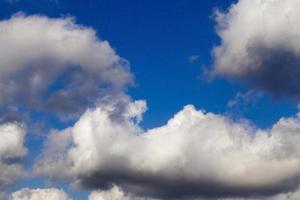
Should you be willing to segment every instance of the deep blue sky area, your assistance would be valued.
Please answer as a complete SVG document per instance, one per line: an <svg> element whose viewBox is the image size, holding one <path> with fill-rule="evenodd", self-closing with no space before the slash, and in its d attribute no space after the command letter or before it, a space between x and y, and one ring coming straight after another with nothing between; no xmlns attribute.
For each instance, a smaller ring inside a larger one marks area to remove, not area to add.
<svg viewBox="0 0 300 200"><path fill-rule="evenodd" d="M298 111L295 102L284 99L273 100L268 94L261 95L247 107L252 109L243 109L243 104L237 108L228 108L228 102L234 98L238 92L247 92L247 87L232 81L221 79L208 81L203 73L206 68L210 68L212 64L211 50L219 41L214 29L213 10L217 8L224 10L235 1L227 0L143 0L40 0L18 0L14 2L6 0L0 0L0 20L6 19L18 12L22 12L27 15L38 14L54 17L70 16L74 17L77 23L94 28L100 38L109 42L119 55L127 59L131 65L131 70L135 77L136 85L130 88L128 92L135 99L146 99L148 106L148 110L144 116L142 127L146 129L162 125L184 106L188 104L192 104L201 109L211 112L248 119L256 126L260 128L268 128L282 116L290 116ZM27 180L18 183L9 190L15 190L24 186L33 187L45 181L36 177L34 180ZM40 148L42 139L34 139L29 142L29 150L34 151ZM75 199L86 199L87 193L69 191ZM197 55L198 59L194 63L189 62L189 57ZM59 127L59 123L53 120L53 126ZM39 152L31 152L32 158ZM61 187L68 188L67 184L62 184ZM44 183L46 187L52 183Z"/></svg>

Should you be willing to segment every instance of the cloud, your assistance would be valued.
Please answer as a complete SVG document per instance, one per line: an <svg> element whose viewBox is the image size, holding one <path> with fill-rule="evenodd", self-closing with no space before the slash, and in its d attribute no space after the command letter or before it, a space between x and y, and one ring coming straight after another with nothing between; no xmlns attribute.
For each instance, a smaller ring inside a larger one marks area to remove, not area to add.
<svg viewBox="0 0 300 200"><path fill-rule="evenodd" d="M227 106L231 108L234 107L239 106L241 104L250 104L256 101L257 97L258 96L260 95L255 92L257 91L251 90L248 91L244 92L238 92L234 98L228 102Z"/></svg>
<svg viewBox="0 0 300 200"><path fill-rule="evenodd" d="M74 185L98 190L91 193L89 200L171 198L239 198L250 199L295 198L300 182L300 114L293 117L280 119L271 129L261 130L251 126L250 123L233 121L224 116L195 109L192 105L186 106L163 126L144 131L138 124L147 108L145 101L132 101L130 97L123 94L127 85L134 81L129 69L129 63L117 55L107 41L100 40L93 29L75 24L74 20L70 18L53 19L42 16L26 16L19 14L0 22L0 113L0 136L4 139L0 139L0 189L5 187L24 175L22 160L26 154L24 143L25 131L22 126L7 122L23 120L23 116L18 114L21 110L34 110L50 112L67 117L77 116L89 107L96 106L87 110L74 125L63 130L52 130L46 140L43 152L36 161L34 168L36 174L59 180L67 178L74 180ZM300 53L298 28L292 25L298 23L300 4L290 0L283 1L275 0L241 0L226 13L217 12L216 17L221 44L214 49L214 68L212 73L216 75L224 75L234 79L244 80L257 88L268 90L275 96L286 95L298 97ZM65 193L56 189L23 189L11 195L12 200L57 199L69 199ZM233 107L246 97L242 93L232 103ZM194 62L199 58L193 57Z"/></svg>
<svg viewBox="0 0 300 200"><path fill-rule="evenodd" d="M3 200L7 200L8 199L7 195L3 192L0 191L0 199Z"/></svg>
<svg viewBox="0 0 300 200"><path fill-rule="evenodd" d="M154 199L139 197L136 196L125 192L119 187L115 185L109 190L105 191L93 191L89 196L88 200L154 200Z"/></svg>
<svg viewBox="0 0 300 200"><path fill-rule="evenodd" d="M189 63L192 64L198 61L200 57L199 55L192 55L188 57Z"/></svg>
<svg viewBox="0 0 300 200"><path fill-rule="evenodd" d="M252 89L244 92L237 92L234 98L230 99L227 103L227 110L226 114L231 116L234 120L235 119L241 118L246 111L251 110L252 107L257 103L259 98L263 96L262 92L258 92L257 90Z"/></svg>
<svg viewBox="0 0 300 200"><path fill-rule="evenodd" d="M109 143L113 143L116 138L110 136L110 133L117 134L121 137L124 137L124 142L126 143L132 133L141 132L141 129L134 124L141 120L142 113L147 109L144 101L138 101L131 103L130 97L124 96L120 96L117 98L108 98L104 100L98 105L100 109L92 110L87 110L85 123L90 123L89 121L90 117L95 117L95 127L86 127L88 130L82 130L83 132L90 131L87 134L88 138L76 138L79 140L83 139L88 142L92 142L94 140L98 140L98 133L93 133L95 128L104 130L108 133L104 137L110 141L103 141L105 146L110 146ZM62 177L67 175L71 176L75 173L80 173L84 171L90 171L90 169L94 167L94 161L85 164L86 168L84 170L79 164L77 169L73 172L70 167L68 170L65 165L72 165L74 161L68 158L69 150L73 145L73 128L68 128L61 131L54 130L51 132L45 145L46 150L43 155L46 159L39 160L35 170L39 173L53 174L53 176ZM82 151L91 151L90 146L86 146L84 145ZM98 156L101 160L101 155ZM102 125L101 121L105 124ZM79 134L78 137L82 137ZM107 123L108 126L104 125ZM92 152L97 154L97 152Z"/></svg>
<svg viewBox="0 0 300 200"><path fill-rule="evenodd" d="M42 188L35 189L23 188L18 191L14 192L8 196L0 192L0 199L17 200L71 200L71 198L62 190L55 188L46 188L42 189ZM88 195L88 200L159 200L161 199L156 199L144 197L139 197L129 193L124 192L120 187L114 185L111 189L105 191L101 190L91 192L89 196ZM261 198L218 198L214 200L294 200L299 199L300 195L299 190L298 191L279 194L271 197ZM202 198L194 198L188 200L205 200Z"/></svg>
<svg viewBox="0 0 300 200"><path fill-rule="evenodd" d="M262 198L263 197L255 198L222 198L217 200L295 200L300 199L300 191L299 189L293 192L290 192L278 194L270 197L266 197Z"/></svg>
<svg viewBox="0 0 300 200"><path fill-rule="evenodd" d="M126 197L126 196L122 190L116 186L114 186L111 190L107 191L96 191L92 192L89 196L89 200L117 200L121 199L126 200L130 200L130 199Z"/></svg>
<svg viewBox="0 0 300 200"><path fill-rule="evenodd" d="M66 193L61 190L55 188L43 189L33 189L25 188L13 193L12 193L9 199L12 200L71 200Z"/></svg>
<svg viewBox="0 0 300 200"><path fill-rule="evenodd" d="M277 195L266 200L295 200L300 199L300 190L298 189L297 191L293 192L289 192Z"/></svg>
<svg viewBox="0 0 300 200"><path fill-rule="evenodd" d="M141 114L145 111L145 102L141 101L132 102L129 98L121 98L113 102L99 104L96 109L86 111L74 126L61 131L52 131L45 145L44 151L36 163L34 171L52 178L72 178L75 185L95 189L109 189L114 185L121 187L123 191L140 196L159 198L184 198L201 196L207 198L264 196L270 196L295 190L299 186L300 176L300 124L300 117L282 118L269 130L259 130L245 122L234 122L224 116L197 110L191 105L186 106L163 126L145 131L140 128L135 118L141 118Z"/></svg>
<svg viewBox="0 0 300 200"><path fill-rule="evenodd" d="M27 150L24 145L25 132L24 128L19 125L15 124L11 124L7 123L9 124L4 124L0 125L0 190L7 186L25 175L25 172L23 167L22 162L27 153Z"/></svg>
<svg viewBox="0 0 300 200"><path fill-rule="evenodd" d="M73 18L58 18L54 19L39 15L27 16L21 14L17 14L9 19L0 21L0 47L0 110L9 106L17 108L21 110L34 110L51 112L64 117L73 117L84 111L88 107L93 105L100 98L108 94L120 93L129 84L133 83L133 77L129 69L129 63L124 59L117 55L108 42L99 39L94 29L75 24ZM8 114L4 112L0 115Z"/></svg>
<svg viewBox="0 0 300 200"><path fill-rule="evenodd" d="M279 0L239 0L237 3L232 5L227 12L216 11L217 34L220 37L221 43L213 49L214 62L213 71L213 75L223 75L227 77L247 83L256 88L262 89L271 93L274 97L287 96L291 98L299 98L300 92L299 86L300 82L300 28L294 24L300 24L300 2L293 0L287 0L283 1Z"/></svg>
<svg viewBox="0 0 300 200"><path fill-rule="evenodd" d="M156 199L144 197L138 197L129 193L124 192L121 188L115 185L110 189L105 191L94 191L89 195L89 199L87 200L163 200L161 199ZM262 197L236 198L213 198L209 200L295 200L300 199L300 190L297 190L293 192L281 193L273 196L267 197ZM203 198L199 197L201 198L183 198L186 200L207 200L207 198Z"/></svg>

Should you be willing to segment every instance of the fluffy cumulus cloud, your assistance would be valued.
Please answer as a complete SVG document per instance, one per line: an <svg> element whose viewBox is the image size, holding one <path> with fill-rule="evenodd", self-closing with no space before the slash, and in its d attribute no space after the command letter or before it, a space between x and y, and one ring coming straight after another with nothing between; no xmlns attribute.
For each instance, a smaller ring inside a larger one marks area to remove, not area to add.
<svg viewBox="0 0 300 200"><path fill-rule="evenodd" d="M239 0L237 3L231 6L228 12L216 12L217 32L221 40L220 45L215 47L213 51L214 59L214 65L213 74L218 75L224 75L233 79L242 80L255 87L261 89L266 90L276 97L287 95L292 98L298 98L300 94L299 84L300 86L300 29L296 24L300 24L300 2L295 0Z"/></svg>
<svg viewBox="0 0 300 200"><path fill-rule="evenodd" d="M74 126L61 131L53 131L45 145L45 150L36 163L35 169L38 174L43 174L53 178L64 177L74 178L74 185L105 190L117 184L124 191L140 196L157 198L188 197L210 197L214 198L227 197L271 196L281 193L287 193L297 189L300 179L300 117L282 118L269 130L263 130L257 129L245 122L233 122L223 116L198 110L189 105L178 113L164 126L144 131L139 126L136 118L140 118L146 107L143 101L132 102L127 98L120 103L109 101L100 105L95 109L86 111ZM119 194L118 190L112 190Z"/></svg>
<svg viewBox="0 0 300 200"><path fill-rule="evenodd" d="M2 124L0 127L0 192L6 186L12 183L26 174L23 168L22 161L26 155L27 151L24 145L25 132L24 128L16 124Z"/></svg>
<svg viewBox="0 0 300 200"><path fill-rule="evenodd" d="M49 111L64 117L71 117L85 110L87 106L94 104L97 99L108 94L117 93L133 81L128 62L117 55L108 42L100 40L93 29L75 24L73 19L69 18L60 18L54 19L43 16L25 16L21 14L17 14L9 19L0 21L0 101L1 121L5 121L7 114L10 118L14 118L6 107L14 108L14 110L30 110Z"/></svg>
<svg viewBox="0 0 300 200"><path fill-rule="evenodd" d="M10 195L9 200L71 200L66 193L61 190L53 188L45 189L34 189L24 188L19 191L15 192Z"/></svg>

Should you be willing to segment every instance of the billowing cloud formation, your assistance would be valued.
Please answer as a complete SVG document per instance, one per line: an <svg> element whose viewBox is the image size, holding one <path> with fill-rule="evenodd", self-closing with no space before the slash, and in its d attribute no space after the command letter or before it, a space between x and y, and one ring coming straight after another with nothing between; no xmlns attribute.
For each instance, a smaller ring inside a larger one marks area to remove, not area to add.
<svg viewBox="0 0 300 200"><path fill-rule="evenodd" d="M25 173L22 164L22 160L26 154L27 151L24 145L25 130L21 126L14 124L2 124L0 127L0 190L25 175Z"/></svg>
<svg viewBox="0 0 300 200"><path fill-rule="evenodd" d="M287 95L293 98L298 98L300 94L300 28L295 25L300 23L300 2L293 0L239 0L236 4L232 5L227 13L216 12L217 30L218 34L221 40L221 44L213 49L214 60L214 66L213 73L226 76L235 79L246 81L256 87L270 92L275 96Z"/></svg>
<svg viewBox="0 0 300 200"><path fill-rule="evenodd" d="M24 188L19 191L12 193L9 199L10 200L71 200L66 193L61 190L53 188L45 189L32 189Z"/></svg>
<svg viewBox="0 0 300 200"><path fill-rule="evenodd" d="M42 16L26 16L19 14L7 20L0 21L0 111L8 106L16 108L49 111L67 117L77 114L85 110L87 106L95 103L96 99L101 97L109 93L119 92L125 86L133 81L129 68L128 62L117 55L107 41L103 41L97 38L95 30L75 24L72 18L63 18L53 19ZM1 117L5 122L5 117L7 113L4 110Z"/></svg>
<svg viewBox="0 0 300 200"><path fill-rule="evenodd" d="M143 132L136 122L135 117L139 118L145 110L145 103L141 101L132 102L126 98L122 103L110 102L101 104L94 110L88 110L73 127L60 131L53 131L49 137L44 153L37 162L35 168L38 173L47 175L53 178L67 176L75 179L75 183L85 187L101 189L109 189L113 185L119 185L124 191L141 196L162 198L203 196L208 197L245 197L254 195L263 196L269 196L284 192L292 191L298 187L300 179L300 117L282 118L269 130L258 130L244 122L239 123L231 121L223 116L197 110L190 104L177 114L164 126Z"/></svg>

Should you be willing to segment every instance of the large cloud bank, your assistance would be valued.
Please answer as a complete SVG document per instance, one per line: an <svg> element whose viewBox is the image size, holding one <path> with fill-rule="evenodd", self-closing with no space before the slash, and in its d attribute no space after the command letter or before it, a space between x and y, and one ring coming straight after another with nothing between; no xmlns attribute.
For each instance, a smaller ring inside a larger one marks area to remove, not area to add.
<svg viewBox="0 0 300 200"><path fill-rule="evenodd" d="M0 192L6 186L12 183L25 175L25 172L22 165L22 161L26 155L27 151L24 145L25 132L24 128L16 124L2 124L0 127Z"/></svg>
<svg viewBox="0 0 300 200"><path fill-rule="evenodd" d="M87 200L162 200L160 199L156 199L145 197L139 197L129 193L124 192L120 187L114 185L110 190L104 191L94 191L89 195L89 199ZM296 200L300 199L300 190L296 190L298 191L278 194L273 196L265 197L257 197L251 198L253 197L245 198L210 198L210 200ZM184 198L182 199L189 200L207 200L207 198L203 198L199 197L200 198Z"/></svg>
<svg viewBox="0 0 300 200"><path fill-rule="evenodd" d="M232 5L226 13L216 12L217 30L218 34L221 40L221 44L213 49L214 60L213 74L224 75L231 78L245 81L255 87L269 91L276 97L286 95L292 98L298 98L300 94L300 28L296 25L300 23L300 2L296 0L239 0L236 4Z"/></svg>
<svg viewBox="0 0 300 200"><path fill-rule="evenodd" d="M41 16L26 16L19 14L9 19L0 21L0 108L2 121L6 121L5 116L9 115L7 107L12 107L21 110L30 110L49 111L65 117L70 117L84 111L86 107L94 104L96 99L111 93L119 92L127 85L132 82L132 76L129 70L128 62L117 55L107 41L100 40L93 29L75 24L72 18L66 18L52 19Z"/></svg>
<svg viewBox="0 0 300 200"><path fill-rule="evenodd" d="M233 122L223 116L197 110L190 104L177 114L164 126L146 131L141 130L134 118L140 118L146 104L142 101L131 102L128 98L119 103L110 101L99 105L96 109L87 111L74 126L61 131L53 131L48 139L45 150L35 166L37 173L46 175L53 178L67 176L75 179L75 184L90 188L108 189L113 185L118 185L125 191L142 196L163 198L203 196L210 197L244 197L256 195L261 196L271 196L276 194L295 190L299 186L300 176L300 117L282 118L269 130L260 130L252 127L246 122Z"/></svg>
<svg viewBox="0 0 300 200"><path fill-rule="evenodd" d="M64 191L56 188L40 188L34 189L24 188L12 193L8 196L0 193L0 199L3 200L73 200ZM88 200L162 200L160 199L156 199L145 197L140 197L126 192L121 188L115 185L113 185L111 189L105 191L103 190L99 190L91 192L88 197ZM300 192L298 189L297 191L278 194L270 197L248 198L212 198L215 200L298 200L300 197ZM187 200L205 200L205 198L184 198Z"/></svg>

